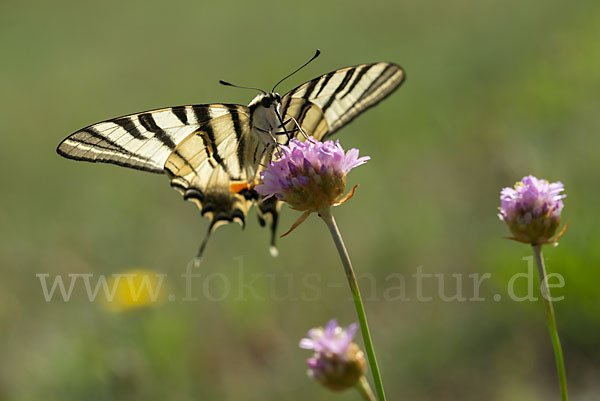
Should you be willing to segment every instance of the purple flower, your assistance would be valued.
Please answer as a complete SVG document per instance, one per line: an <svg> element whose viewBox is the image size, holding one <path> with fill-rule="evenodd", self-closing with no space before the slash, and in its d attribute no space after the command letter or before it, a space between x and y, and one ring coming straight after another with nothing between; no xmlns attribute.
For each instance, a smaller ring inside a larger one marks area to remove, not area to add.
<svg viewBox="0 0 600 401"><path fill-rule="evenodd" d="M331 353L340 355L341 358L345 358L348 347L352 342L358 327L356 323L350 325L346 331L342 327L338 326L336 319L332 319L328 323L325 328L316 328L312 329L308 332L308 336L300 341L300 347L304 349L311 349L317 352Z"/></svg>
<svg viewBox="0 0 600 401"><path fill-rule="evenodd" d="M309 367L308 375L325 386L337 392L354 386L364 373L365 362L363 353L353 340L358 328L357 324L352 324L345 330L337 324L337 320L333 319L328 322L325 328L315 328L310 330L307 337L301 340L299 346L304 349L309 349L315 351L313 357L307 360Z"/></svg>
<svg viewBox="0 0 600 401"><path fill-rule="evenodd" d="M321 142L311 137L304 142L295 139L291 140L288 146L280 145L280 157L276 160L271 162L268 167L260 173L262 183L255 187L257 192L268 197L274 196L290 204L293 209L316 212L324 207L339 204L338 200L344 192L347 174L351 169L367 162L371 158L367 156L358 158L358 149L351 149L346 153L338 142L331 141Z"/></svg>
<svg viewBox="0 0 600 401"><path fill-rule="evenodd" d="M501 195L500 219L506 222L514 236L515 240L526 243L534 244L542 244L554 242L558 238L552 238L560 224L560 217L563 206L562 199L567 196L563 194L564 188L562 182L550 183L546 180L540 180L533 176L526 176L512 188L502 188Z"/></svg>

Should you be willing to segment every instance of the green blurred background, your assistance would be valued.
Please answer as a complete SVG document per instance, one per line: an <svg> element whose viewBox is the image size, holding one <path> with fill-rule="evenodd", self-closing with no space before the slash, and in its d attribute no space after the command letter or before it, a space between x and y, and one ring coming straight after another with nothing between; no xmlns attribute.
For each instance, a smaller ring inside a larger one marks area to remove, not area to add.
<svg viewBox="0 0 600 401"><path fill-rule="evenodd" d="M565 219L572 221L558 248L546 247L547 268L565 276L564 300L556 304L572 400L600 400L600 304L597 287L600 257L598 216L600 123L600 2L596 1L354 1L250 2L118 1L88 2L3 0L0 4L2 146L0 150L1 191L0 204L0 400L359 400L357 393L331 394L305 376L307 352L296 347L306 330L336 316L343 325L356 320L341 266L324 225L314 216L291 235L279 241L280 257L272 259L267 252L268 232L257 225L252 210L245 231L233 225L217 230L192 288L198 301L184 303L185 281L181 278L208 225L191 202L183 202L164 177L114 166L66 161L54 152L60 140L83 126L119 115L167 106L213 102L247 103L255 94L218 85L218 79L267 88L308 58L317 46L324 52L319 59L280 87L282 93L313 77L347 65L388 59L405 67L409 79L394 95L343 130L339 136L345 147L357 147L373 161L351 173L349 183L361 183L356 196L335 212L361 281L389 400L555 400L559 398L552 352L541 302L493 301L492 294L504 294L512 275L526 271L529 247L502 239L509 231L496 217L500 189L531 173L566 185ZM45 301L37 274L114 274L133 269L166 274L164 291L177 299L117 313L88 300L80 283L69 301ZM452 274L463 274L464 295L471 296L468 274L493 274L480 288L486 302L442 302L433 280L424 290L434 301L417 303L412 276L420 265L424 273L445 274L450 295ZM405 275L407 301L389 298L397 282L393 274ZM281 228L286 230L299 213L284 209ZM239 285L251 283L253 292Z"/></svg>

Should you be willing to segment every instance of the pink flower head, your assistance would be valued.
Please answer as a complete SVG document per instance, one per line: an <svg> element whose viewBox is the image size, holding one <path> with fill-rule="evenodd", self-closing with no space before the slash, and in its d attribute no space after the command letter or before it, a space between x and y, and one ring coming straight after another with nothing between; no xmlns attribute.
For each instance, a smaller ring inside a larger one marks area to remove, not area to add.
<svg viewBox="0 0 600 401"><path fill-rule="evenodd" d="M502 188L501 195L500 219L506 222L517 241L533 244L541 244L553 242L552 238L560 224L560 216L564 205L562 201L567 195L560 193L564 191L564 185L560 182L550 183L546 180L542 180L532 176L527 176L515 184L514 188Z"/></svg>
<svg viewBox="0 0 600 401"><path fill-rule="evenodd" d="M317 211L322 207L334 204L343 193L345 186L347 173L352 169L367 162L370 158L367 156L358 158L358 149L351 149L346 153L339 143L331 141L320 142L311 137L303 142L295 139L291 140L288 146L280 145L280 157L269 164L268 168L260 173L262 183L255 187L257 192L268 197L274 196L289 203L291 207L298 210Z"/></svg>
<svg viewBox="0 0 600 401"><path fill-rule="evenodd" d="M307 360L309 368L308 375L332 390L339 391L352 387L364 373L365 365L364 355L360 349L353 341L358 327L357 324L351 324L346 330L339 326L336 320L332 318L324 328L315 328L310 330L307 337L301 340L299 346L304 349L309 349L315 351L313 357Z"/></svg>
<svg viewBox="0 0 600 401"><path fill-rule="evenodd" d="M356 323L352 324L345 330L337 324L336 319L332 319L328 323L325 328L316 328L309 330L307 338L301 339L299 346L304 349L311 349L318 353L322 353L337 354L341 359L345 359L348 347L352 343L358 327Z"/></svg>

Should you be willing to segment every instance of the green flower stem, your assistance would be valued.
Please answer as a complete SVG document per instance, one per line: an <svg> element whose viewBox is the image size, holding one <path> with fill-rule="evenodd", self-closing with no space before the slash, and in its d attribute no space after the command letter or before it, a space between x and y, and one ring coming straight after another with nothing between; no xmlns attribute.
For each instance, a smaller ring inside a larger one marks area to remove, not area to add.
<svg viewBox="0 0 600 401"><path fill-rule="evenodd" d="M568 401L566 375L562 350L558 333L553 305L551 299L550 291L546 277L546 270L542 252L541 245L533 245L533 250L534 256L538 270L539 277L542 287L542 297L544 300L546 306L547 316L547 321L551 339L554 350L556 363L560 386L561 396L561 401Z"/></svg>
<svg viewBox="0 0 600 401"><path fill-rule="evenodd" d="M329 207L319 210L319 215L327 225L329 229L343 264L354 302L369 363L372 372L379 401L386 401L382 380L376 359L362 299L360 293L356 277L347 251L340 233Z"/></svg>
<svg viewBox="0 0 600 401"><path fill-rule="evenodd" d="M377 401L377 399L372 391L370 386L365 376L363 374L359 380L355 386L355 387L365 401Z"/></svg>

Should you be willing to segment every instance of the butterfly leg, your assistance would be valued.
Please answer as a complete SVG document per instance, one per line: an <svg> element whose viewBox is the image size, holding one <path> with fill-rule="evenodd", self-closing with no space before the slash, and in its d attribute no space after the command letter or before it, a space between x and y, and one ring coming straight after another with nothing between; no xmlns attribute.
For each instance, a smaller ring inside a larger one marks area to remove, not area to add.
<svg viewBox="0 0 600 401"><path fill-rule="evenodd" d="M280 124L279 128L283 128L285 134L286 134L288 142L290 141L292 137L285 127L285 126L290 120L288 119L285 123L283 120L278 110L276 109L275 111Z"/></svg>
<svg viewBox="0 0 600 401"><path fill-rule="evenodd" d="M263 160L266 153L268 149L268 147L264 147L260 155L257 160L258 161L258 165L262 166L264 168L268 168L268 163L269 165L270 160ZM278 146L276 146L276 148L278 152L278 156L281 156L280 150ZM255 173L251 173L246 175L249 177L253 177Z"/></svg>
<svg viewBox="0 0 600 401"><path fill-rule="evenodd" d="M262 133L269 136L271 139L277 150L279 158L283 155L279 147L279 144L275 136L279 133L272 133L271 130L267 130L259 127L253 127L257 130ZM258 160L261 160L264 155L264 154L268 148L268 146L265 146Z"/></svg>
<svg viewBox="0 0 600 401"><path fill-rule="evenodd" d="M300 129L296 128L294 129L289 131L285 131L277 132L273 133L273 135L278 136L283 135L294 134L300 131L298 130Z"/></svg>
<svg viewBox="0 0 600 401"><path fill-rule="evenodd" d="M301 127L297 121L294 117L290 117L290 118L295 124L297 128L296 127L296 131L301 133L305 138L305 139L309 139L308 135L306 133Z"/></svg>
<svg viewBox="0 0 600 401"><path fill-rule="evenodd" d="M282 151L281 150L280 145L277 141L275 137L276 134L269 132L269 134L274 142L278 157L282 157L283 155ZM265 147L262 152L260 158L261 161L264 155L267 150L267 147Z"/></svg>
<svg viewBox="0 0 600 401"><path fill-rule="evenodd" d="M280 112L277 112L277 116L281 124L279 127L284 129L284 133L286 134L288 138L288 143L290 139L291 141L291 137L290 133L294 133L299 132L306 138L304 139L308 139L308 135L305 132L301 127L295 118L293 117L288 118L286 121L282 121L282 119L279 113ZM293 132L288 132L288 130L284 127L291 121L293 121L297 128L292 131Z"/></svg>
<svg viewBox="0 0 600 401"><path fill-rule="evenodd" d="M306 138L304 139L308 139L308 135L306 133L301 127L297 121L294 117L290 117L289 119L282 123L279 128L284 128L284 131L280 132L273 133L273 135L284 135L284 134L288 136L288 141L290 138L290 134L294 134L299 132ZM292 130L289 131L283 126L291 121L293 121L296 126L297 127Z"/></svg>
<svg viewBox="0 0 600 401"><path fill-rule="evenodd" d="M291 121L292 121L292 118L289 118L289 119L281 123L281 125L277 128L284 128L285 125Z"/></svg>

